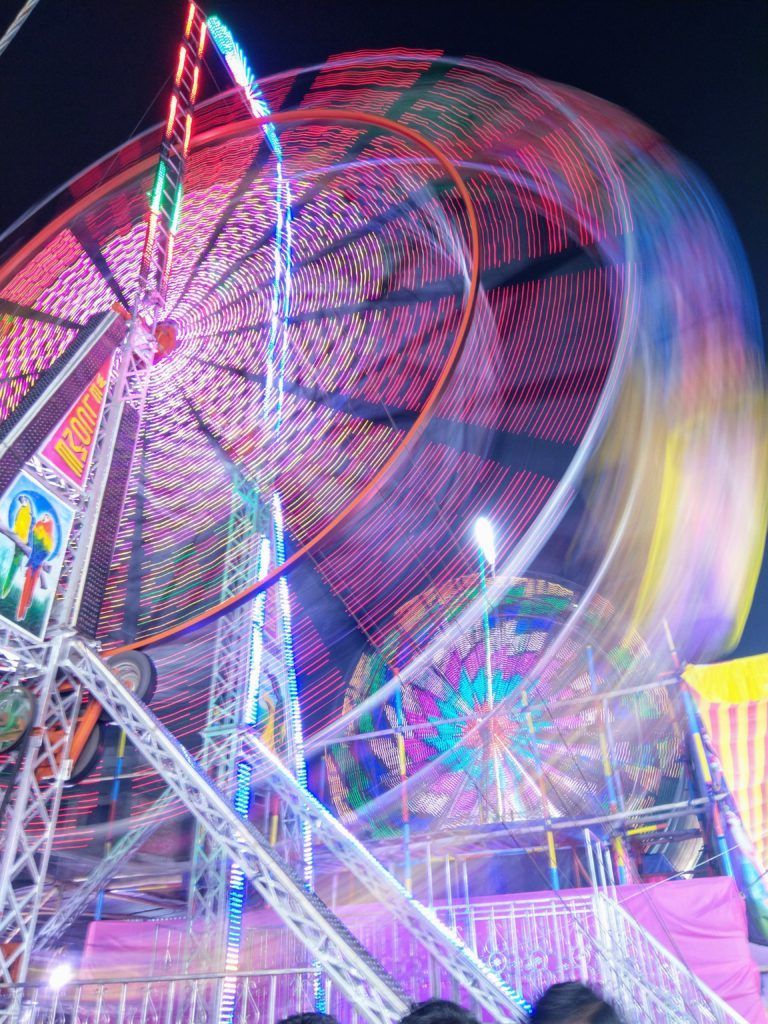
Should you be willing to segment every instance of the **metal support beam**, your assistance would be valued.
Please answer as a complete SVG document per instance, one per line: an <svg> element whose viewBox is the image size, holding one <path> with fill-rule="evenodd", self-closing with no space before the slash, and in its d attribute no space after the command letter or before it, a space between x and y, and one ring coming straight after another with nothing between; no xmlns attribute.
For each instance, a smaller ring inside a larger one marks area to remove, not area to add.
<svg viewBox="0 0 768 1024"><path fill-rule="evenodd" d="M11 798L2 836L2 860L0 864L0 985L7 985L25 976L31 954L32 942L43 897L45 880L64 783L71 770L69 754L73 725L79 711L81 688L77 678L62 678L58 670L63 638L59 635L41 649L42 655L35 677L26 676L25 684L36 693L37 703L35 722L20 778ZM0 1010L0 1021L4 1019L3 1014L12 1011L12 1007Z"/></svg>
<svg viewBox="0 0 768 1024"><path fill-rule="evenodd" d="M192 118L199 91L202 57L206 41L207 28L204 14L195 3L190 3L174 76L169 109L150 200L150 214L139 273L139 287L134 309L134 315L147 318L151 327L155 326L163 309L176 232L180 221L184 177L192 127Z"/></svg>
<svg viewBox="0 0 768 1024"><path fill-rule="evenodd" d="M79 709L80 686L77 681L61 685L61 650L84 605L87 621L95 630L102 594L102 584L111 551L110 531L99 527L118 511L108 506L117 500L111 470L121 446L124 462L122 480L127 480L157 346L154 329L160 317L183 196L183 180L207 30L204 15L195 3L189 5L152 195L132 321L126 337L112 313L61 362L61 370L42 379L39 393L18 409L3 439L7 470L0 487L8 487L26 459L31 473L44 476L45 482L76 508L58 583L50 644L20 635L0 653L8 659L9 671L35 690L38 701L36 725L14 790L0 868L0 982L25 981L37 920L43 902L45 877L65 778L70 770L68 756ZM37 456L72 398L61 389L69 380L77 382L97 344L111 329L120 345L112 370L112 383L94 441L90 471L81 489L45 466ZM84 603L89 570L95 567L94 582Z"/></svg>
<svg viewBox="0 0 768 1024"><path fill-rule="evenodd" d="M243 734L244 753L252 759L254 770L253 782L257 785L269 785L299 818L309 823L314 837L325 845L348 870L373 893L474 1000L484 1007L495 1021L526 1020L529 1008L527 1002L479 959L475 952L438 919L436 915L408 893L398 880L310 793L299 785L294 777L251 731Z"/></svg>
<svg viewBox="0 0 768 1024"><path fill-rule="evenodd" d="M407 1000L397 985L315 893L306 890L301 882L259 831L241 817L180 745L147 708L127 691L94 653L82 641L72 641L67 649L65 664L122 727L138 750L164 778L189 811L213 833L225 854L239 866L250 883L280 917L286 926L305 946L322 969L364 1018L374 1024L396 1024L408 1009Z"/></svg>
<svg viewBox="0 0 768 1024"><path fill-rule="evenodd" d="M54 943L79 916L84 913L96 896L117 873L128 860L165 821L164 813L178 803L176 794L168 788L155 802L148 813L146 823L140 827L133 827L116 842L108 854L100 860L84 881L79 884L40 928L35 938L34 951L38 952Z"/></svg>
<svg viewBox="0 0 768 1024"><path fill-rule="evenodd" d="M80 707L80 683L61 677L61 650L76 618L113 453L126 408L142 410L155 343L140 324L134 324L123 344L113 383L95 438L90 472L79 500L58 583L53 640L41 643L9 625L2 630L2 654L10 672L34 691L38 701L35 728L9 806L0 872L0 982L24 980L32 951L36 926L43 900L45 879L64 783L70 772L69 751ZM72 482L49 471L46 483L72 502ZM33 459L30 469L34 473L39 468Z"/></svg>
<svg viewBox="0 0 768 1024"><path fill-rule="evenodd" d="M59 613L59 622L73 627L77 619L95 534L105 496L114 451L127 407L131 406L140 420L144 408L152 363L156 349L156 340L139 321L134 319L121 352L112 391L108 398L94 444L93 459L93 471L86 485L83 513L73 528L69 544L70 553L66 574L62 573L59 588L64 594Z"/></svg>
<svg viewBox="0 0 768 1024"><path fill-rule="evenodd" d="M206 724L203 734L202 761L212 782L224 793L230 793L236 777L238 745L237 731L243 720L248 675L252 607L248 604L221 619L217 627ZM202 953L220 959L206 964L206 969L223 970L227 949L227 914L230 883L230 863L216 836L198 820L195 831L187 905L188 931L186 958L188 965L199 969L199 958ZM260 543L264 527L262 512L256 490L242 485L233 487L233 508L230 517L221 596L224 600L238 593L257 577Z"/></svg>
<svg viewBox="0 0 768 1024"><path fill-rule="evenodd" d="M64 352L49 370L43 372L19 405L0 426L0 461L40 418L41 413L47 410L51 420L43 429L46 435L67 411L68 405L62 402L62 395L67 395L71 402L78 399L80 391L88 382L90 371L79 372L81 367L88 365L88 358L106 335L118 338L120 331L113 328L120 323L117 313L109 313L88 333L83 332L81 340L77 341Z"/></svg>

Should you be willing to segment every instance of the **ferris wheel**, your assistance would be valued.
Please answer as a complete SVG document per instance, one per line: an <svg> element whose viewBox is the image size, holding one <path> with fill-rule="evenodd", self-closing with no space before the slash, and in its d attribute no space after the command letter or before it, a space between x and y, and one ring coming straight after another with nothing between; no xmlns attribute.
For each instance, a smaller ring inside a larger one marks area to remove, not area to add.
<svg viewBox="0 0 768 1024"><path fill-rule="evenodd" d="M50 793L34 809L47 853L107 847L106 861L179 808L208 815L196 834L193 877L201 916L244 899L229 862L262 879L278 869L253 829L254 764L243 769L240 729L248 727L305 792L284 798L308 801L304 746L326 749L334 806L350 825L366 812L382 833L400 827L390 807L405 785L410 828L590 818L621 798L629 815L672 785L681 740L667 695L621 697L627 667L617 650L641 659L644 641L631 629L619 646L600 646L605 604L540 666L550 640L571 621L575 591L522 575L554 535L598 455L645 339L652 303L642 268L655 264L654 231L638 215L649 183L679 181L687 172L653 135L634 122L526 75L480 60L447 60L439 52L398 51L347 56L257 83L231 33L190 4L166 121L91 167L5 236L0 276L0 556L3 679L26 685L49 744ZM500 562L511 588L390 697L377 698L384 668L422 654L453 608L475 601L472 552L462 538L480 510L493 513ZM116 770L103 766L68 793L60 770L83 723L100 717L98 702L136 747L118 755L133 775L131 800L111 803L108 830L97 823ZM360 964L362 955L338 922L312 903L308 831L302 824L295 836L303 885L289 891L316 923L313 951L328 957L327 937ZM230 70L236 87L201 102L201 57L210 36ZM125 663L148 684L129 700L97 655L123 658L137 648L151 653L152 666ZM369 1018L395 1019L403 1002L380 971L373 971ZM28 912L16 914L24 939L3 969L29 961L44 882ZM610 716L614 734L613 797L599 735ZM361 699L373 706L370 728L343 729ZM485 1005L518 1007L511 995L488 982ZM271 800L264 800L264 833L280 839ZM40 779L8 742L9 765ZM262 860L259 874L242 860L250 842ZM234 955L237 912L222 945ZM733 345L752 351L746 329ZM226 820L225 843L210 823Z"/></svg>
<svg viewBox="0 0 768 1024"><path fill-rule="evenodd" d="M287 86L304 96L297 120L280 127L280 159L237 91L204 103L197 113L201 143L189 148L162 317L163 346L154 360L129 473L125 467L109 512L115 549L95 616L78 620L110 651L128 642L149 644L161 678L155 705L194 748L205 725L212 623L259 574L233 589L227 565L256 566L260 531L232 519L235 490L280 494L287 546L302 559L290 583L295 654L304 683L306 715L319 725L316 709L338 707L344 691L323 646L323 622L332 609L344 648L384 635L393 606L422 585L414 570L424 544L435 546L435 577L459 572L469 557L452 540L481 498L503 508L497 520L500 548L514 550L540 516L544 539L567 504L573 452L585 453L598 437L621 373L631 325L633 278L626 270L627 205L610 152L589 147L558 98L525 77L481 63L462 73L436 54L395 54L362 59L370 85L361 86L349 116L333 97L349 71L347 59L260 85L265 106L276 110ZM151 131L86 176L50 202L65 211L29 240L25 224L16 230L3 293L16 311L6 319L6 422L10 424L44 375L82 345L88 318L107 315L115 301L128 305L139 275L147 214L145 198L156 182L157 133ZM480 165L463 166L458 153L477 116L475 102L480 81L503 101L523 151L534 112L573 137L573 149L560 153L564 171L575 159L594 189L588 202L567 191L558 199L557 232L549 222L549 185L532 154L521 168L500 142L497 104L484 109L491 149ZM474 218L482 222L483 250L473 255L465 243L468 220L459 194L431 153L409 138L422 108L436 102L446 111L425 136L460 162ZM376 112L399 95L413 113L406 129L378 124ZM88 840L88 822L76 813L58 839L76 848ZM160 785L137 763L147 780L133 811L146 810ZM278 168L292 190L290 226L274 181ZM473 271L487 278L474 302L471 328L466 323ZM99 346L94 377L106 381L111 343ZM314 600L319 588L337 597L325 608ZM448 112L459 110L467 123L452 127ZM98 801L96 776L85 807ZM195 619L202 629L178 641ZM68 434L58 447L71 458ZM420 503L428 516L414 520Z"/></svg>
<svg viewBox="0 0 768 1024"><path fill-rule="evenodd" d="M641 639L630 631L608 651L594 649L597 639L609 635L612 608L601 601L585 622L561 635L578 602L573 589L550 580L510 579L505 599L495 609L489 623L458 634L443 624L439 655L422 671L404 679L398 688L365 719L367 733L360 725L326 753L333 802L346 821L360 822L375 835L400 834L403 792L410 828L435 833L494 824L530 826L531 822L571 823L623 812L631 823L634 812L668 802L681 777L685 741L674 696L653 678L651 655ZM447 607L463 604L477 583L465 579L446 592L427 591L398 617L403 637L418 635L424 608L436 601ZM352 675L344 709L368 702L390 677L381 655L365 656ZM402 743L406 768L403 772L398 742Z"/></svg>

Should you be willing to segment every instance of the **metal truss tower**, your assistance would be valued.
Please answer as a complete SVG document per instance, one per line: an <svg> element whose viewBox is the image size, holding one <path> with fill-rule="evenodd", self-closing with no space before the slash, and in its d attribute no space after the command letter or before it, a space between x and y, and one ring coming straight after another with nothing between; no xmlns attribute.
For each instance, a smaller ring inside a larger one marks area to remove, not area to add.
<svg viewBox="0 0 768 1024"><path fill-rule="evenodd" d="M252 609L246 605L223 617L217 627L206 725L203 734L202 760L212 781L222 792L231 796L237 769L237 732L242 724L244 707L244 681L248 678ZM188 894L188 914L189 932L186 958L190 968L200 969L199 959L204 950L212 950L224 960L227 942L227 921L230 863L217 840L199 821L196 825ZM233 509L230 517L222 593L222 599L236 595L257 577L260 544L263 528L260 504L255 490L242 484L233 488ZM205 964L206 969L222 969L224 962Z"/></svg>
<svg viewBox="0 0 768 1024"><path fill-rule="evenodd" d="M213 783L232 800L233 806L244 820L254 815L253 798L257 795L263 832L309 888L313 883L310 827L263 785L254 793L251 761L243 756L241 736L244 727L255 728L304 789L306 784L301 718L297 697L293 661L289 602L286 582L282 579L278 586L257 597L252 604L222 618L217 628L207 721L201 758ZM246 876L202 822L196 824L188 898L188 935L186 958L187 970L211 969L233 973L239 968L246 889ZM277 495L271 502L260 501L257 489L240 477L233 489L234 508L230 517L222 599L235 595L283 561L282 513ZM232 1017L236 983L226 978L214 1015L223 1022Z"/></svg>
<svg viewBox="0 0 768 1024"><path fill-rule="evenodd" d="M203 759L214 782L224 793L231 793L235 808L245 820L254 814L251 765L239 749L238 732L245 725L257 728L303 787L307 786L302 727L293 660L288 583L281 578L276 588L257 596L250 607L238 610L220 620L216 636L207 722L204 735ZM213 966L231 972L239 967L247 879L240 868L231 862L202 825L196 827L188 900L188 968L200 964L202 954L213 946L222 962ZM279 496L273 488L255 485L236 473L221 596L224 601L266 575L284 561L283 517ZM261 128L274 163L275 196L274 272L262 415L267 437L276 440L280 433L291 285L290 185L284 176L282 146L273 126L265 122ZM312 848L308 824L296 819L269 791L258 794L264 830L273 846L279 844L283 856L300 872L308 889L312 884ZM211 38L234 79L250 112L257 118L270 113L242 51L221 19L212 18L209 23ZM232 1018L235 981L223 986L215 1017L223 1022Z"/></svg>
<svg viewBox="0 0 768 1024"><path fill-rule="evenodd" d="M138 290L128 327L117 313L110 313L78 343L74 359L69 352L61 358L57 373L45 374L5 425L0 454L0 487L10 488L21 474L47 489L71 511L72 522L58 579L51 623L40 640L9 621L2 626L5 676L22 681L35 697L36 711L27 751L6 791L0 867L0 984L24 981L29 966L64 784L71 770L70 749L81 702L82 682L62 668L62 650L75 630L90 637L95 633L120 510L122 506L157 345L155 336L180 212L184 171L206 33L205 17L193 3L188 10L165 131L152 194ZM103 408L95 433L89 468L78 483L40 456L46 442L106 358L108 367ZM17 1004L0 1009L0 1019L16 1019Z"/></svg>

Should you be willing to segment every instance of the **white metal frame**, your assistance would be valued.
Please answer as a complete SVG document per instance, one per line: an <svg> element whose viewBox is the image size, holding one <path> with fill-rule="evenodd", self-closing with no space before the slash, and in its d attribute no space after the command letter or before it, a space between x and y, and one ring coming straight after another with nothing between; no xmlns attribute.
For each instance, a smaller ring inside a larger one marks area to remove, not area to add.
<svg viewBox="0 0 768 1024"><path fill-rule="evenodd" d="M10 799L2 833L2 860L0 864L0 935L3 944L0 950L0 983L4 985L25 977L32 949L32 941L43 896L44 885L63 788L71 768L69 753L74 722L79 711L81 687L76 677L67 681L59 677L59 659L63 638L59 637L38 649L43 656L33 676L25 676L25 684L34 692L37 702L35 720L27 752L15 787Z"/></svg>
<svg viewBox="0 0 768 1024"><path fill-rule="evenodd" d="M643 928L618 901L610 849L585 828L584 839L592 885L591 909L594 926L593 946L596 953L593 978L628 1020L664 1020L674 1024L747 1024L745 1019Z"/></svg>
<svg viewBox="0 0 768 1024"><path fill-rule="evenodd" d="M189 8L182 46L187 54L175 77L171 113L161 147L162 190L158 190L148 226L133 317L113 363L111 384L95 439L90 470L80 497L74 500L75 516L58 582L55 621L43 645L9 625L1 632L10 639L3 651L13 673L34 691L37 701L36 723L10 799L0 873L0 982L25 979L44 891L44 885L64 783L70 771L69 752L80 705L81 686L76 674L66 686L60 679L62 648L77 619L118 437L129 406L140 424L157 345L154 330L161 307L168 265L172 251L191 124L206 30L204 15L194 3ZM5 439L6 447L33 423L36 414L117 317L107 317L83 344L81 352L46 387ZM70 501L73 497L71 482L45 465L36 453L27 467ZM0 1022L9 1010L0 1010Z"/></svg>
<svg viewBox="0 0 768 1024"><path fill-rule="evenodd" d="M255 770L260 770L259 784L267 783L294 812L301 819L308 822L316 839L323 843L350 872L395 915L408 931L468 994L470 998L488 1010L494 1020L525 1020L527 1016L526 1002L492 970L479 959L473 949L440 921L435 914L407 892L401 884L320 802L298 784L293 776L252 732L243 736L246 754L252 758Z"/></svg>
<svg viewBox="0 0 768 1024"><path fill-rule="evenodd" d="M238 738L237 731L242 722L244 686L248 673L251 608L246 605L221 618L216 631L207 720L203 735L202 760L213 783L226 794L230 791L236 772ZM194 965L201 943L224 958L230 863L216 837L198 820L195 831L188 895L188 962ZM262 524L261 508L257 495L250 489L235 486L233 490L233 508L230 518L224 569L223 600L240 592L255 578ZM253 556L244 555L243 536L252 538Z"/></svg>
<svg viewBox="0 0 768 1024"><path fill-rule="evenodd" d="M69 642L64 663L122 727L139 752L162 775L186 807L215 835L223 854L240 867L248 881L310 952L317 965L371 1024L396 1024L407 1010L407 1001L397 985L313 891L309 891L255 826L243 820L176 740L144 705L134 698L84 642L76 640Z"/></svg>

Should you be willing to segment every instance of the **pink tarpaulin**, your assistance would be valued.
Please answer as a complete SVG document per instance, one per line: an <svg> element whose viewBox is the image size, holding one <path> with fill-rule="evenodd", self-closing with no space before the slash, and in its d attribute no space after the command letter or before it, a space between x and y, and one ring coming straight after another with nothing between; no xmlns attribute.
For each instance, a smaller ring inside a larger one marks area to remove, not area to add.
<svg viewBox="0 0 768 1024"><path fill-rule="evenodd" d="M656 940L752 1024L767 1024L760 996L759 973L750 956L743 902L733 881L727 878L702 879L618 887L618 900L650 936ZM504 965L499 967L509 982L533 1000L551 981L580 976L574 949L584 929L584 908L591 907L588 889L551 893L537 893L472 900L470 906L436 905L440 916L473 942L482 957L497 949L504 953ZM132 977L171 974L180 969L186 924L182 919L159 922L95 922L90 925L80 971L93 977ZM410 991L417 999L431 996L435 981L424 954L393 920L387 906L363 904L336 908L339 916L388 971L399 977L407 968ZM246 970L289 968L306 961L298 945L271 912L262 910L245 914L241 967ZM191 964L194 973L215 969L213 961ZM591 977L590 955L586 952L587 977Z"/></svg>
<svg viewBox="0 0 768 1024"><path fill-rule="evenodd" d="M747 935L746 913L744 903L732 878L716 877L683 881L673 881L652 885L623 886L619 890L619 900L643 927L752 1024L764 1024L766 1016L761 1000L759 972L751 957Z"/></svg>

